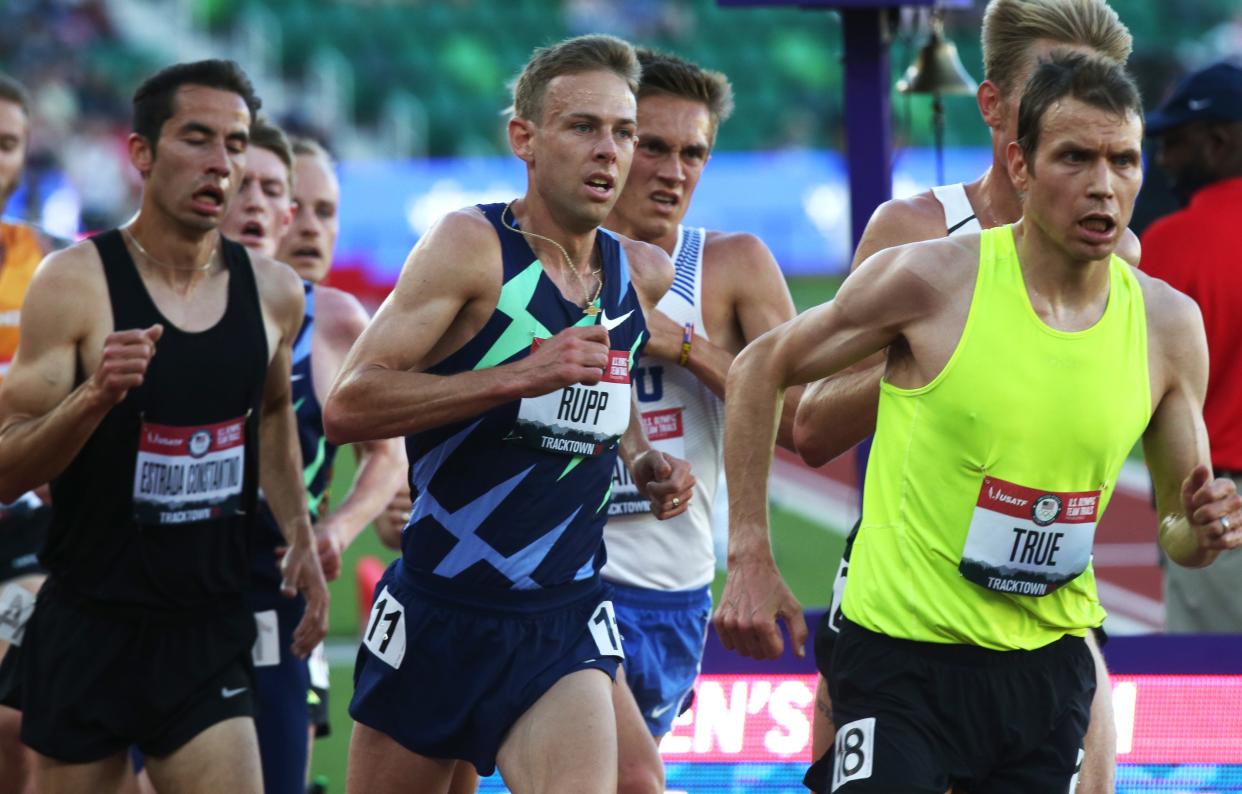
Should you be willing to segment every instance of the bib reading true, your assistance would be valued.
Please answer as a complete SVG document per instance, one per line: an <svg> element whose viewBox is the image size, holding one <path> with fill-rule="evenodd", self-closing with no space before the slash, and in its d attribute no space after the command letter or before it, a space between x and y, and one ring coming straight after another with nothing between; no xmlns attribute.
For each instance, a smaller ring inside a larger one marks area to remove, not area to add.
<svg viewBox="0 0 1242 794"><path fill-rule="evenodd" d="M134 518L141 524L178 524L229 517L240 512L244 477L245 419L240 418L210 425L181 427L142 422L133 489Z"/></svg>
<svg viewBox="0 0 1242 794"><path fill-rule="evenodd" d="M681 406L653 411L643 412L641 416L647 436L653 448L661 452L680 458L685 458L683 411ZM638 489L626 464L619 456L615 463L609 517L651 512L651 502L639 493Z"/></svg>
<svg viewBox="0 0 1242 794"><path fill-rule="evenodd" d="M1032 489L993 477L985 477L983 481L958 570L967 579L990 590L1008 594L1034 596L1047 595L1079 576L1089 565L1101 491L1054 492Z"/></svg>
<svg viewBox="0 0 1242 794"><path fill-rule="evenodd" d="M563 454L596 457L613 448L628 425L631 407L628 351L609 351L609 362L599 383L592 386L576 384L536 397L523 398L520 403L517 420L507 440L546 451ZM536 338L532 345L532 351L537 349L542 340Z"/></svg>

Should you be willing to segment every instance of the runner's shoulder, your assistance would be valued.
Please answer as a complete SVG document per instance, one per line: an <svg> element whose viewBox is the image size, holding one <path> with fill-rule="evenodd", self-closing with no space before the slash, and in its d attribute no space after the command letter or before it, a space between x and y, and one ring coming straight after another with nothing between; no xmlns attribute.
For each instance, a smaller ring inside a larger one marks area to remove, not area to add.
<svg viewBox="0 0 1242 794"><path fill-rule="evenodd" d="M301 315L304 291L302 279L291 266L262 253L247 249L247 253L252 267L261 302L276 317L290 317L294 314Z"/></svg>
<svg viewBox="0 0 1242 794"><path fill-rule="evenodd" d="M771 279L783 279L780 269L770 249L760 238L750 232L726 232L709 230L706 234L703 257L704 272L713 271L713 278L725 277L740 285L763 283Z"/></svg>
<svg viewBox="0 0 1242 794"><path fill-rule="evenodd" d="M349 292L325 285L315 285L314 292L316 325L330 338L348 339L350 343L360 335L369 321L369 314L358 298Z"/></svg>
<svg viewBox="0 0 1242 794"><path fill-rule="evenodd" d="M868 222L865 234L884 247L946 237L947 231L943 206L929 189L910 197L891 199L881 204L875 211Z"/></svg>
<svg viewBox="0 0 1242 794"><path fill-rule="evenodd" d="M503 271L501 247L496 229L478 207L470 206L449 212L431 225L410 251L398 280L396 291L399 298L416 299L416 293L438 295L459 291L463 298L478 298L495 292L501 284Z"/></svg>
<svg viewBox="0 0 1242 794"><path fill-rule="evenodd" d="M1131 271L1135 276L1141 288L1151 334L1163 338L1193 338L1202 337L1204 333L1202 315L1198 305L1193 299L1160 279L1131 266Z"/></svg>
<svg viewBox="0 0 1242 794"><path fill-rule="evenodd" d="M672 262L667 253L657 245L636 240L617 234L616 238L625 252L631 278L639 291L644 294L653 306L665 294L671 285L675 274Z"/></svg>

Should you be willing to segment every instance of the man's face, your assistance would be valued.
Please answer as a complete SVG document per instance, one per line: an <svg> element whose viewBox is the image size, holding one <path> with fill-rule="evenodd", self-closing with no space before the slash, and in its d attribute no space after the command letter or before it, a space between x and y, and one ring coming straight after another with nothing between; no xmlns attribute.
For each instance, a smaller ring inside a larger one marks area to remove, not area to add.
<svg viewBox="0 0 1242 794"><path fill-rule="evenodd" d="M28 119L25 112L19 104L0 99L0 211L18 186L24 166L27 146Z"/></svg>
<svg viewBox="0 0 1242 794"><path fill-rule="evenodd" d="M1196 191L1214 180L1209 155L1212 147L1206 122L1195 121L1172 128L1160 135L1156 159L1159 166L1167 175L1171 188L1183 203L1187 203Z"/></svg>
<svg viewBox="0 0 1242 794"><path fill-rule="evenodd" d="M533 126L528 161L534 186L546 204L576 232L585 233L599 226L608 215L624 187L634 154L636 134L636 101L626 81L611 72L593 71L585 73L558 76L550 82L544 95L542 117L538 123L521 122Z"/></svg>
<svg viewBox="0 0 1242 794"><path fill-rule="evenodd" d="M692 196L710 154L712 128L710 114L703 102L665 94L654 94L643 98L638 102L639 141L627 181L610 219L618 227L640 240L652 242L672 235L688 210Z"/></svg>
<svg viewBox="0 0 1242 794"><path fill-rule="evenodd" d="M281 242L277 258L291 265L302 278L317 283L325 278L331 266L335 244L339 229L338 207L340 190L336 175L323 158L312 155L300 155L294 159L294 207L293 222Z"/></svg>
<svg viewBox="0 0 1242 794"><path fill-rule="evenodd" d="M1128 224L1142 180L1141 157L1142 124L1132 111L1121 117L1072 98L1064 98L1050 107L1042 118L1040 136L1033 163L1027 163L1016 143L1010 146L1010 174L1023 198L1023 216L1035 224L1074 261L1097 261L1111 254Z"/></svg>
<svg viewBox="0 0 1242 794"><path fill-rule="evenodd" d="M292 199L289 182L289 170L277 154L261 146L251 146L247 153L245 170L239 190L230 203L220 229L222 234L268 256L273 256L292 219Z"/></svg>
<svg viewBox="0 0 1242 794"><path fill-rule="evenodd" d="M245 172L251 116L242 97L233 92L195 85L185 85L178 89L173 102L174 114L162 125L156 151L150 153L149 144L139 145L135 162L146 178L145 190L165 215L187 227L206 232L219 226Z"/></svg>

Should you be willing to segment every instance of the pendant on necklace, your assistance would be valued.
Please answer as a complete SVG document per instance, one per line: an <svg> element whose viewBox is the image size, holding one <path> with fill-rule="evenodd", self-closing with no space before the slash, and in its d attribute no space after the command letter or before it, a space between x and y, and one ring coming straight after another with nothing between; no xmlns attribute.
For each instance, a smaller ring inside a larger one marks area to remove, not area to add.
<svg viewBox="0 0 1242 794"><path fill-rule="evenodd" d="M601 309L593 303L587 306L583 311L585 315L593 317L598 314Z"/></svg>

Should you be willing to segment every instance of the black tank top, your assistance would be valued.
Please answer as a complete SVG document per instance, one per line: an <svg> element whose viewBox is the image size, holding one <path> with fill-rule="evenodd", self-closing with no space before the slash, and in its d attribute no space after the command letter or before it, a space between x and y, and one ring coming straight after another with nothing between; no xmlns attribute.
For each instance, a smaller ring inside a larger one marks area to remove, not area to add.
<svg viewBox="0 0 1242 794"><path fill-rule="evenodd" d="M258 419L269 356L258 291L249 257L243 246L221 238L221 252L229 274L227 308L215 327L192 334L173 326L156 308L117 230L91 238L102 258L116 330L142 329L158 322L165 327L143 382L108 413L68 468L52 483L53 519L43 560L57 586L102 606L178 611L227 609L240 604L248 583L248 542L256 512L258 473Z"/></svg>

